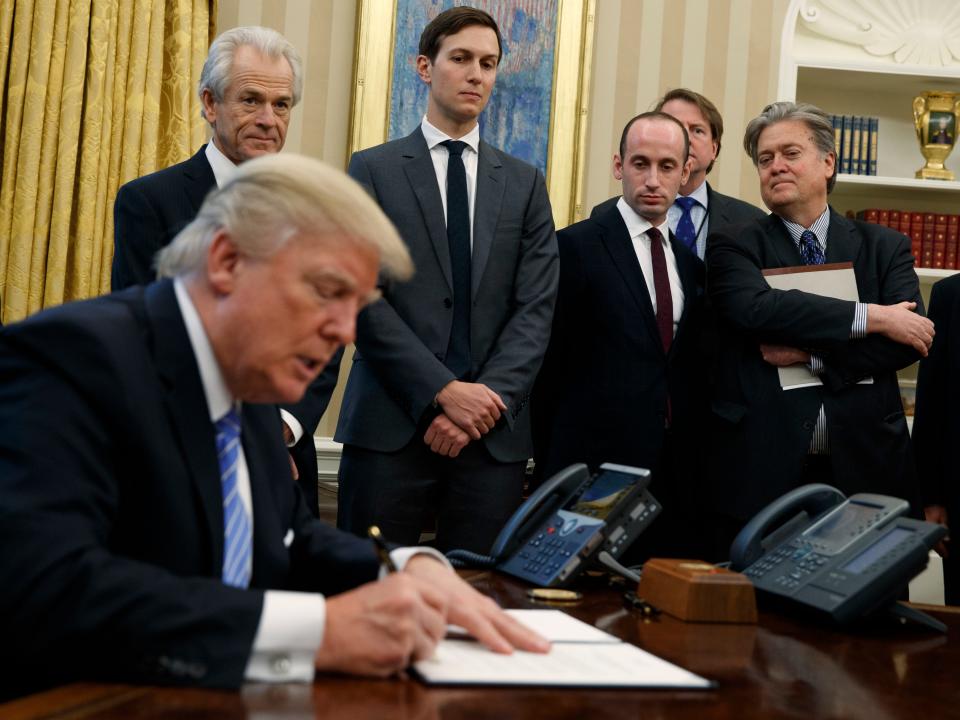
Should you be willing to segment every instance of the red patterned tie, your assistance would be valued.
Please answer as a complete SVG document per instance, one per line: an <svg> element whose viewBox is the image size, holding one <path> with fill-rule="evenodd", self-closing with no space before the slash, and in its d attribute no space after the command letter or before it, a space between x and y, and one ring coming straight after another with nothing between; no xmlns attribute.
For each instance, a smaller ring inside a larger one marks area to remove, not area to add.
<svg viewBox="0 0 960 720"><path fill-rule="evenodd" d="M655 226L646 231L651 241L651 252L654 286L656 298L656 320L663 348L665 353L669 351L673 336L673 305L672 296L667 268L662 235Z"/></svg>

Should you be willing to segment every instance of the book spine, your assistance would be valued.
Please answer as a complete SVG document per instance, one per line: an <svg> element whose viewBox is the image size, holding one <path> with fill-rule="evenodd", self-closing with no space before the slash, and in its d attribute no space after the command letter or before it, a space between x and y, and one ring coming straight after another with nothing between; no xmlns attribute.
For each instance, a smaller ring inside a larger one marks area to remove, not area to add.
<svg viewBox="0 0 960 720"><path fill-rule="evenodd" d="M954 270L959 269L960 257L960 216L956 215L947 215L946 254L945 267Z"/></svg>
<svg viewBox="0 0 960 720"><path fill-rule="evenodd" d="M860 152L860 174L865 175L869 175L869 161L870 139L870 133L869 128L870 118L864 117L862 121Z"/></svg>
<svg viewBox="0 0 960 720"><path fill-rule="evenodd" d="M916 261L916 266L920 267L924 267L922 248L923 242L923 237L924 215L920 213L911 213L910 224L912 247L918 248L914 254Z"/></svg>
<svg viewBox="0 0 960 720"><path fill-rule="evenodd" d="M852 127L852 116L842 116L842 135L843 139L842 148L840 173L850 173L851 164L850 161L851 141Z"/></svg>
<svg viewBox="0 0 960 720"><path fill-rule="evenodd" d="M838 164L842 155L842 118L835 114L830 116L832 126L834 131L835 149L835 160Z"/></svg>
<svg viewBox="0 0 960 720"><path fill-rule="evenodd" d="M869 140L870 144L869 157L869 175L877 176L877 154L879 117L871 117L869 120Z"/></svg>
<svg viewBox="0 0 960 720"><path fill-rule="evenodd" d="M921 236L912 232L911 213L903 210L900 214L900 224L898 230L910 239L911 254L913 255L915 267L919 266L921 251Z"/></svg>
<svg viewBox="0 0 960 720"><path fill-rule="evenodd" d="M930 268L934 268L934 238L935 214L923 214L923 220L922 261L922 267Z"/></svg>
<svg viewBox="0 0 960 720"><path fill-rule="evenodd" d="M860 159L862 127L862 116L854 116L852 122L851 145L850 170L851 174L861 174L861 166Z"/></svg>
<svg viewBox="0 0 960 720"><path fill-rule="evenodd" d="M879 209L868 209L862 210L856 213L856 219L871 223L878 224L879 220Z"/></svg>
<svg viewBox="0 0 960 720"><path fill-rule="evenodd" d="M890 226L890 212L884 208L879 211L878 221L877 219L878 224L888 227Z"/></svg>

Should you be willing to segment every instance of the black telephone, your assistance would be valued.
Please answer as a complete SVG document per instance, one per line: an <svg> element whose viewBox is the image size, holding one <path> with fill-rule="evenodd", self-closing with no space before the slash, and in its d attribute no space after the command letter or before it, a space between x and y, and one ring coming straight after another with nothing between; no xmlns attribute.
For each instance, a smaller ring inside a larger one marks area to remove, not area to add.
<svg viewBox="0 0 960 720"><path fill-rule="evenodd" d="M797 488L767 506L743 528L731 546L731 568L743 572L763 594L814 610L844 625L876 610L890 609L894 614L945 629L938 621L897 603L896 599L910 581L927 566L929 550L947 533L942 526L905 517L910 505L901 499L875 494L856 494L848 499L839 491L827 485L815 484Z"/></svg>
<svg viewBox="0 0 960 720"><path fill-rule="evenodd" d="M559 587L569 584L604 549L616 560L660 512L660 505L647 489L650 481L650 470L606 463L593 476L585 464L572 465L546 480L513 515L500 532L491 549L490 557L459 550L449 551L446 556L455 564L496 566L499 570L544 587Z"/></svg>

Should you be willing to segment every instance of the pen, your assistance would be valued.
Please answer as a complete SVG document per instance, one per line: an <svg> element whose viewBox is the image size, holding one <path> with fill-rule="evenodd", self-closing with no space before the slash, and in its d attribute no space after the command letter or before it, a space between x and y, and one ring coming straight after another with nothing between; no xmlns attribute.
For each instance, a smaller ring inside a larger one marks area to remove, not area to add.
<svg viewBox="0 0 960 720"><path fill-rule="evenodd" d="M374 543L376 551L382 566L389 573L394 573L398 571L396 566L391 558L386 544L378 526L373 525L368 528L368 536Z"/></svg>

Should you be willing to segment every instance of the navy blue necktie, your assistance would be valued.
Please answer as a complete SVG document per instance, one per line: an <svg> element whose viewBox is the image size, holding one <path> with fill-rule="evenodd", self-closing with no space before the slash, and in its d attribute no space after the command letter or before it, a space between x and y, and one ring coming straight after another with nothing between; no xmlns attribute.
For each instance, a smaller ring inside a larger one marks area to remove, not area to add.
<svg viewBox="0 0 960 720"><path fill-rule="evenodd" d="M681 208L681 215L674 235L684 244L696 254L697 250L697 231L692 219L692 208L700 204L697 200L692 197L678 195L675 199L674 203Z"/></svg>
<svg viewBox="0 0 960 720"><path fill-rule="evenodd" d="M801 234L799 248L801 257L805 265L817 265L824 264L825 259L823 251L820 246L814 233L810 230L806 230Z"/></svg>
<svg viewBox="0 0 960 720"><path fill-rule="evenodd" d="M247 588L252 574L252 542L251 523L239 494L238 483L238 465L240 453L240 416L234 408L216 422L216 440L222 492L224 531L224 544L222 574L223 583L234 587Z"/></svg>
<svg viewBox="0 0 960 720"><path fill-rule="evenodd" d="M471 255L469 206L466 175L462 154L467 144L461 141L448 140L441 143L448 149L447 186L447 234L450 253L453 284L453 318L450 337L444 363L459 379L469 379L471 364L470 320L471 300Z"/></svg>

